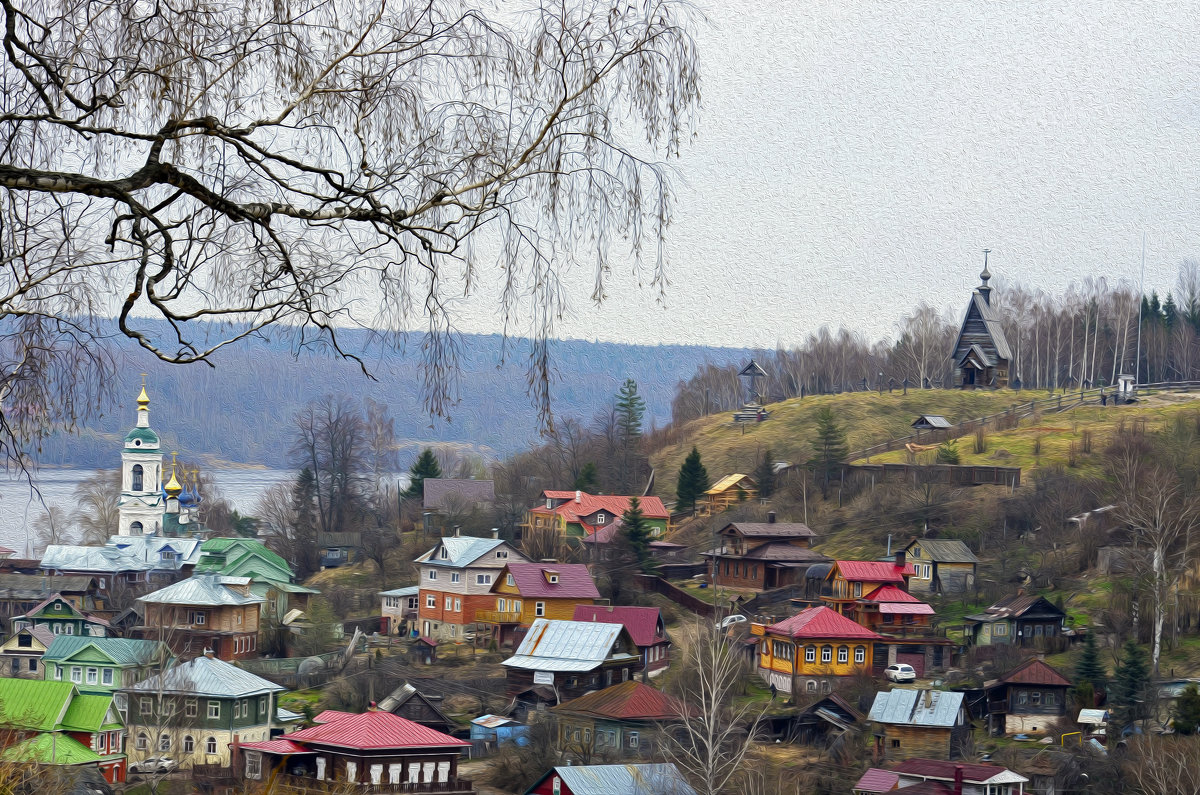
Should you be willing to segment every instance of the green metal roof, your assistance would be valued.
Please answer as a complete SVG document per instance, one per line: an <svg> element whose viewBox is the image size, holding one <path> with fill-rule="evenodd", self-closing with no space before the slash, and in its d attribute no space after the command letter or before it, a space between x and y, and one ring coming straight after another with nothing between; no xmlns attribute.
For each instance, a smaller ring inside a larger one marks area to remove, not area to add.
<svg viewBox="0 0 1200 795"><path fill-rule="evenodd" d="M106 722L113 699L112 695L100 695L80 694L73 698L60 724L62 729L73 731L98 732Z"/></svg>
<svg viewBox="0 0 1200 795"><path fill-rule="evenodd" d="M0 758L9 761L34 762L50 765L81 765L99 762L104 758L68 735L56 733L44 733L9 747L0 754Z"/></svg>
<svg viewBox="0 0 1200 795"><path fill-rule="evenodd" d="M76 657L89 660L106 660L117 666L132 666L148 664L155 661L161 641L123 638L96 638L92 637L57 635L43 657L43 661L58 662L69 660Z"/></svg>
<svg viewBox="0 0 1200 795"><path fill-rule="evenodd" d="M0 724L43 731L51 731L57 728L74 692L74 685L69 682L0 678Z"/></svg>
<svg viewBox="0 0 1200 795"><path fill-rule="evenodd" d="M204 541L201 547L201 557L196 567L197 572L216 572L237 576L252 576L248 573L248 567L256 563L261 567L267 569L268 573L260 576L267 579L292 579L292 570L285 560L256 539L242 538L214 538Z"/></svg>
<svg viewBox="0 0 1200 795"><path fill-rule="evenodd" d="M159 437L156 432L149 428L135 427L129 432L124 441L125 447L135 449L144 449L147 447L158 446L160 442ZM133 445L135 440L141 440L142 445L138 446Z"/></svg>

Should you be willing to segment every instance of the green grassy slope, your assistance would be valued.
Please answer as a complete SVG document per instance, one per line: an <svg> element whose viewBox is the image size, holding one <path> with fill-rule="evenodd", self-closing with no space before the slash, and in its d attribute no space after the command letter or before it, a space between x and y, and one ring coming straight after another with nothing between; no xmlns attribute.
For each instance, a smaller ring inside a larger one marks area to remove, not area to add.
<svg viewBox="0 0 1200 795"><path fill-rule="evenodd" d="M694 421L685 428L680 442L657 451L650 459L659 474L658 491L664 498L673 496L675 477L684 458L694 444L700 451L711 481L735 472L750 473L763 450L769 446L776 460L797 462L808 457L810 441L814 438L816 412L822 405L830 405L840 424L846 429L851 450L863 448L911 433L910 425L920 414L939 414L954 423L1004 411L1011 406L1046 397L1046 392L1011 391L910 390L908 394L863 392L793 399L769 406L771 416L760 424L734 425L731 412Z"/></svg>

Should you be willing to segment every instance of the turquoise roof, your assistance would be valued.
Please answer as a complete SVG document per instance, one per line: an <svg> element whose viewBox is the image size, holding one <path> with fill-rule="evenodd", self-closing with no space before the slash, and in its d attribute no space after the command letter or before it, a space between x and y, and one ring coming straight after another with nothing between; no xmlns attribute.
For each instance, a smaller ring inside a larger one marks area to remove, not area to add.
<svg viewBox="0 0 1200 795"><path fill-rule="evenodd" d="M155 431L148 427L134 427L125 438L124 443L126 448L133 449L157 448L160 443L159 437ZM133 444L136 440L140 440L143 444L139 445Z"/></svg>
<svg viewBox="0 0 1200 795"><path fill-rule="evenodd" d="M65 661L91 647L102 657L119 666L132 665L144 665L154 662L161 642L153 640L118 638L97 638L82 636L57 635L42 659L47 662Z"/></svg>

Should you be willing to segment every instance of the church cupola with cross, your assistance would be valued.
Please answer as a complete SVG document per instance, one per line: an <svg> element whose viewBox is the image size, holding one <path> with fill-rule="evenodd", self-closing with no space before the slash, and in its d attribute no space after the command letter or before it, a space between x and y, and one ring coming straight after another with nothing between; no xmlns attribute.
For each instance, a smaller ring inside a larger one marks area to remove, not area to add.
<svg viewBox="0 0 1200 795"><path fill-rule="evenodd" d="M1001 324L992 304L992 288L989 284L991 276L987 263L988 250L984 250L984 267L980 275L981 283L973 292L951 356L954 375L953 385L964 389L985 388L1004 388L1009 386L1011 353Z"/></svg>
<svg viewBox="0 0 1200 795"><path fill-rule="evenodd" d="M119 503L119 535L151 535L161 532L164 509L164 498L161 484L163 461L159 437L149 424L149 399L144 382L137 398L137 412L136 425L125 437L122 452L122 482Z"/></svg>

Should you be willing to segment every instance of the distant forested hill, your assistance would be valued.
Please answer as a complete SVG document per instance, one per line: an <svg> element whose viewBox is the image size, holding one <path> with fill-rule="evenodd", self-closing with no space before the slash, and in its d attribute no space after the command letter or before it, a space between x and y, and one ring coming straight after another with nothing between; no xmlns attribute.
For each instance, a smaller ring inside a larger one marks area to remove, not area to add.
<svg viewBox="0 0 1200 795"><path fill-rule="evenodd" d="M323 353L303 352L296 357L285 342L255 339L218 354L214 365L168 366L127 344L122 347L124 363L112 399L100 417L74 435L59 435L44 443L38 460L44 465L111 466L122 438L135 421L135 400L142 372L147 372L152 424L162 437L164 451L177 450L189 459L216 458L240 463L285 466L295 412L307 402L331 392L386 403L394 416L397 437L408 451L430 443L460 443L488 456L501 456L523 448L536 439L536 415L526 395L525 358L529 346L522 340L508 340L507 361L502 365L500 336L464 335L460 384L461 400L449 422L432 419L422 411L420 391L419 337L410 338L408 355L373 351L366 364L377 380L366 379L355 364ZM677 382L689 378L702 363L742 362L749 354L743 350L689 346L639 346L570 340L552 343L556 376L552 390L556 416L590 419L598 409L606 405L626 377L636 379L648 405L646 424L669 422L671 399ZM362 332L345 335L348 349L359 349L368 337Z"/></svg>

